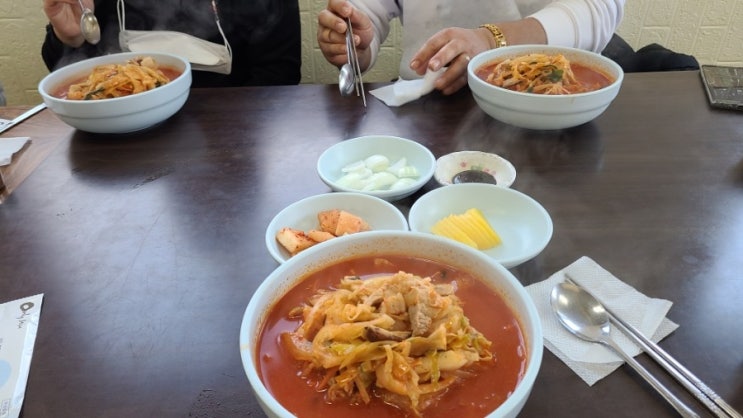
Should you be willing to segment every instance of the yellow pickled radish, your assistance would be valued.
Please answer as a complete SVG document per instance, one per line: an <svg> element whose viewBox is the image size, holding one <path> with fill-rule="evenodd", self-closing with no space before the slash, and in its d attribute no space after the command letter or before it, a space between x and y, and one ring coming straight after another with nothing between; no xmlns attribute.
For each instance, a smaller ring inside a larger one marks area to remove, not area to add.
<svg viewBox="0 0 743 418"><path fill-rule="evenodd" d="M497 233L492 227L479 209L475 208L471 208L466 212L479 226L481 231L485 233L489 237L488 242L490 242L492 247L499 245L503 242L500 237Z"/></svg>
<svg viewBox="0 0 743 418"><path fill-rule="evenodd" d="M483 250L491 248L501 244L502 240L497 233L490 225L479 209L475 208L471 208L462 214L451 214L440 220L431 228L431 232L437 235L444 236L465 244L477 249Z"/></svg>
<svg viewBox="0 0 743 418"><path fill-rule="evenodd" d="M441 220L431 227L431 231L435 234L449 238L477 249L478 248L478 244L452 223L451 215Z"/></svg>
<svg viewBox="0 0 743 418"><path fill-rule="evenodd" d="M454 215L450 218L454 226L476 243L476 248L480 249L488 246L489 237L486 232L482 231L481 229L474 219L467 215Z"/></svg>

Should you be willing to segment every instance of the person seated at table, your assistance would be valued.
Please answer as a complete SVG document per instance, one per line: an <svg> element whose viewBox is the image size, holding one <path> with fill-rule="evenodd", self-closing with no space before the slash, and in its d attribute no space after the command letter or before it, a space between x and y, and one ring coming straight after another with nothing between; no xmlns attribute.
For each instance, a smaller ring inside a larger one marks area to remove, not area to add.
<svg viewBox="0 0 743 418"><path fill-rule="evenodd" d="M6 100L2 83L0 81L0 106L5 106L6 104Z"/></svg>
<svg viewBox="0 0 743 418"><path fill-rule="evenodd" d="M415 79L425 74L427 70L436 71L444 67L448 67L435 82L435 88L446 94L452 94L467 84L467 63L472 56L489 49L515 44L546 44L572 47L600 52L612 37L622 18L625 0L472 0L466 1L436 0L328 0L327 7L318 14L317 37L320 49L328 62L339 67L347 62L345 39L347 25L344 19L350 18L361 71L366 71L372 67L378 57L380 46L389 35L391 19L399 18L403 25L400 77L404 79Z"/></svg>
<svg viewBox="0 0 743 418"><path fill-rule="evenodd" d="M83 59L126 50L167 52L184 56L192 63L194 87L210 87L256 85L281 85L298 84L301 77L301 30L298 4L296 0L202 0L94 0L83 0L84 5L93 10L100 26L101 38L97 44L91 44L84 39L80 26L81 8L77 0L44 0L43 8L49 22L46 28L46 37L42 46L42 56L48 69L53 70Z"/></svg>

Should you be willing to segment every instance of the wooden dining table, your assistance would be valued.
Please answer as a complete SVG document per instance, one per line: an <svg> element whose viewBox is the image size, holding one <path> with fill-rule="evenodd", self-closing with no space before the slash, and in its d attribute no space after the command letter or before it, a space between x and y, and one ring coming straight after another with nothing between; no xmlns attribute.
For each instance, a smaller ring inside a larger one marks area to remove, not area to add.
<svg viewBox="0 0 743 418"><path fill-rule="evenodd" d="M263 244L266 226L281 209L307 196L331 192L316 174L317 157L328 147L349 138L379 133L413 139L428 147L436 157L462 149L495 153L509 160L518 172L512 187L538 200L550 214L555 228L550 244L534 258L510 270L524 286L542 281L585 255L647 296L673 301L668 317L680 326L659 344L738 410L743 412L743 113L710 108L698 72L627 73L617 99L594 121L567 130L537 131L508 126L484 114L466 88L451 97L433 93L401 107L389 107L369 95L367 108L357 96L341 97L335 84L192 90L184 107L167 121L145 131L116 135L91 134L70 128L47 109L2 134L0 138L28 136L32 141L0 171L5 185L0 210L0 303L43 293L43 304L24 399L22 417L263 417L243 369L238 345L240 324L248 302L261 281L278 267ZM676 412L626 364L590 387L551 352L546 349L537 379L521 417L673 417ZM643 353L637 359L703 417L706 410ZM419 196L439 186L432 179L421 191L394 204L405 213ZM28 107L0 108L1 118L13 118Z"/></svg>

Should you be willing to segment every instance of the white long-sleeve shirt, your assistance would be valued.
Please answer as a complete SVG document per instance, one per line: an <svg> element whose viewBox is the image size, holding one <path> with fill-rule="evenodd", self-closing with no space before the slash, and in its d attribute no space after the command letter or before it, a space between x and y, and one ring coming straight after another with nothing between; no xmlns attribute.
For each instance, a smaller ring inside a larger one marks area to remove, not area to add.
<svg viewBox="0 0 743 418"><path fill-rule="evenodd" d="M405 79L412 79L420 77L409 68L409 62L425 41L438 31L447 27L475 28L482 24L518 20L524 17L532 17L539 21L546 32L548 44L572 47L599 52L606 46L622 19L625 0L458 0L350 0L353 5L367 14L373 23L375 35L371 45L372 65L376 60L381 43L385 41L390 31L390 21L399 17L404 27L401 46L403 51L400 66L400 76Z"/></svg>

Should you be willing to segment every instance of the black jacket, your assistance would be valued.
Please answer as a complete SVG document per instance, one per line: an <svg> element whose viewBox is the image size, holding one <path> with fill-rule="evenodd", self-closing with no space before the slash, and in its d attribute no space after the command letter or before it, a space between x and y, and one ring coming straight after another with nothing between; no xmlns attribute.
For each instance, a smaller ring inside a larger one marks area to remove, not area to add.
<svg viewBox="0 0 743 418"><path fill-rule="evenodd" d="M299 84L301 76L301 32L298 0L219 0L218 5L221 25L232 48L233 58L231 74L226 75L202 71L193 71L193 87ZM217 43L224 44L218 31L209 0L126 0L126 30L171 30L183 32ZM51 26L47 24L46 37L42 47L42 56L47 67L51 70L87 58L120 51L118 40L119 27L116 9L116 0L95 0L95 14L101 27L101 41L96 45L85 44L79 48L72 48L64 45L55 36Z"/></svg>

